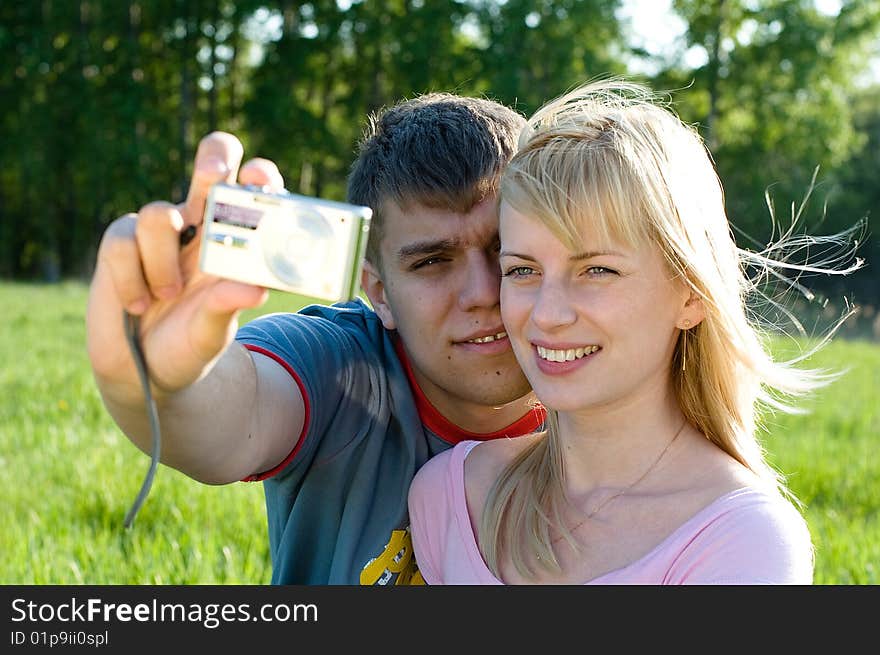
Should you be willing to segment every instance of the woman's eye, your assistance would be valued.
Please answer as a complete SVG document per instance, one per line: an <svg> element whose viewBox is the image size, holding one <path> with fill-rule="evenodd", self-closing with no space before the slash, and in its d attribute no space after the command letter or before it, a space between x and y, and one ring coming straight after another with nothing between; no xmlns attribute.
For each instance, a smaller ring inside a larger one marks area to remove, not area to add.
<svg viewBox="0 0 880 655"><path fill-rule="evenodd" d="M595 277L599 277L616 274L616 271L605 267L599 266L592 266L585 270L588 275Z"/></svg>
<svg viewBox="0 0 880 655"><path fill-rule="evenodd" d="M509 269L504 273L504 277L522 277L534 274L536 272L533 268L526 266L516 266Z"/></svg>

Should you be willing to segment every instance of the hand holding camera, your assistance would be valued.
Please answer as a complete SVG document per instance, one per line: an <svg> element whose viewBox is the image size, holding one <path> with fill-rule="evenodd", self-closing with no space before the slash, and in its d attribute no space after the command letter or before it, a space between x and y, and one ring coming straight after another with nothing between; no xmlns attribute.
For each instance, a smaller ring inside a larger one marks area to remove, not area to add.
<svg viewBox="0 0 880 655"><path fill-rule="evenodd" d="M219 278L199 270L201 237L181 247L180 234L189 226L196 226L200 237L206 201L212 187L217 183L257 185L268 190L282 191L284 182L274 163L263 159L250 160L238 172L244 150L239 140L231 134L216 132L205 137L199 145L188 195L184 203L152 202L135 214L124 215L109 225L100 244L87 310L88 351L94 372L105 395L113 395L112 401L137 408L143 397L123 327L123 309L140 317L141 340L157 397L185 388L203 376L233 339L240 310L257 306L266 300L267 291L260 286Z"/></svg>

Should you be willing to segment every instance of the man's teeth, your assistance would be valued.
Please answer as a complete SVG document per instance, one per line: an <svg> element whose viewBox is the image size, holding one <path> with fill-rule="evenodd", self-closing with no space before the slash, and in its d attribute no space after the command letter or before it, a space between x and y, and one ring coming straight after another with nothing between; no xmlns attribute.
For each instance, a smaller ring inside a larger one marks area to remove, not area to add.
<svg viewBox="0 0 880 655"><path fill-rule="evenodd" d="M557 350L546 348L541 346L537 346L537 352L541 358L549 361L558 362L571 361L582 358L584 356L596 352L599 348L598 344L574 349Z"/></svg>
<svg viewBox="0 0 880 655"><path fill-rule="evenodd" d="M487 343L503 338L507 336L507 332L501 332L494 335L472 339L467 342L471 343Z"/></svg>

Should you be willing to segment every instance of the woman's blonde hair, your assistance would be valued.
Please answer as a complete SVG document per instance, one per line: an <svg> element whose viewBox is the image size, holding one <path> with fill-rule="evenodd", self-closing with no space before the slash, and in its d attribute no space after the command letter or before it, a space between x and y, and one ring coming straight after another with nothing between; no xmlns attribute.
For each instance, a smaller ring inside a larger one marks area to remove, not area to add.
<svg viewBox="0 0 880 655"><path fill-rule="evenodd" d="M796 366L822 344L791 361L775 361L767 344L768 331L748 302L768 276L784 279L790 271L852 272L862 261L841 268L842 258L816 266L790 263L789 256L817 237L796 237L792 226L780 240L758 254L737 247L725 212L722 187L710 156L696 130L682 122L665 103L644 86L616 79L588 83L546 104L531 117L520 138L519 149L502 176L500 198L518 211L544 224L571 250L581 250L582 227L589 224L591 234L633 247L650 242L660 249L672 274L679 277L703 303L706 318L693 328L680 333L671 364L672 385L684 416L714 444L794 500L781 475L769 465L756 435L762 409L796 410L790 401L832 380L835 374ZM560 532L573 548L578 546L561 518L566 500L555 413L549 410L546 431L508 466L490 490L479 526L481 551L490 569L499 574L499 561L506 556L523 576L535 576L537 563L550 571L560 570L551 535ZM833 243L845 243L845 235L834 235ZM826 340L845 316L826 334Z"/></svg>

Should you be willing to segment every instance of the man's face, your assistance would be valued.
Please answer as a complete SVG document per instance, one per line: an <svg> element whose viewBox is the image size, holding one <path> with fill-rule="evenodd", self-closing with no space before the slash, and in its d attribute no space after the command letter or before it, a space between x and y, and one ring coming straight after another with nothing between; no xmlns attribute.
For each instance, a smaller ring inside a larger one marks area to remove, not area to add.
<svg viewBox="0 0 880 655"><path fill-rule="evenodd" d="M524 397L531 391L516 361L501 320L499 300L500 282L497 204L493 197L479 204L466 214L417 206L404 210L388 202L384 214L384 237L380 247L382 258L380 278L369 291L372 303L386 328L398 331L421 389L436 408L449 419L466 428L467 418Z"/></svg>

